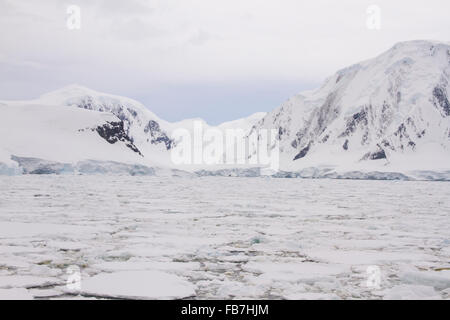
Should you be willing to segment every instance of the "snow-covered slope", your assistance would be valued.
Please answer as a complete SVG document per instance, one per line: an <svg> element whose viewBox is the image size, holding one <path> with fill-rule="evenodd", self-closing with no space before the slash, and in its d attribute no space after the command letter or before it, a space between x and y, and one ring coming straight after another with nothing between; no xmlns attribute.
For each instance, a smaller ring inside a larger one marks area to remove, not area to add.
<svg viewBox="0 0 450 320"><path fill-rule="evenodd" d="M232 121L225 122L219 125L218 124L218 128L222 130L233 129L242 129L248 131L263 118L266 114L265 112L257 112L245 118L240 119Z"/></svg>
<svg viewBox="0 0 450 320"><path fill-rule="evenodd" d="M59 107L45 105L20 104L16 105L0 105L1 116L0 121L0 134L3 138L1 146L4 154L8 153L16 156L36 157L56 161L64 162L77 161L85 159L106 160L114 160L126 162L142 162L143 158L136 147L127 137L117 118L111 114L89 111L73 108L64 109ZM116 139L115 143L109 143Z"/></svg>
<svg viewBox="0 0 450 320"><path fill-rule="evenodd" d="M29 101L0 101L1 116L0 121L0 132L5 139L0 140L0 173L14 173L18 163L26 172L52 172L77 171L81 162L87 160L97 162L89 164L89 170L84 166L82 171L105 171L110 172L116 169L122 171L122 164L138 165L143 166L176 169L170 154L177 146L175 141L171 138L174 131L178 129L186 129L193 137L194 124L200 123L204 130L214 128L224 131L230 128L240 127L247 131L266 114L260 113L215 127L208 125L203 119L189 119L172 123L162 120L140 103L131 99L99 92L77 85L71 85ZM189 166L182 167L189 170ZM133 167L133 173L137 169Z"/></svg>
<svg viewBox="0 0 450 320"><path fill-rule="evenodd" d="M124 122L124 128L127 134L145 157L160 152L170 150L173 146L173 140L170 139L169 134L165 129L169 124L165 121L160 119L153 113L139 102L128 98L102 93L77 85L72 85L44 95L35 101L40 104L49 105L75 107L95 111L111 113Z"/></svg>
<svg viewBox="0 0 450 320"><path fill-rule="evenodd" d="M0 134L3 138L0 145L0 173L12 174L16 172L33 173L54 173L75 172L75 164L84 166L102 162L107 163L114 162L133 165L151 165L152 163L146 160L126 133L122 122L112 114L73 108L62 108L57 106L17 103L0 104Z"/></svg>
<svg viewBox="0 0 450 320"><path fill-rule="evenodd" d="M450 106L449 101L450 85L450 44L425 41L412 41L398 44L376 58L359 63L339 71L325 81L322 87L314 91L306 92L296 95L268 114L252 129L256 132L261 129L277 129L283 170L296 171L310 167L320 167L339 168L343 170L379 170L400 172L406 170L441 170L450 169Z"/></svg>

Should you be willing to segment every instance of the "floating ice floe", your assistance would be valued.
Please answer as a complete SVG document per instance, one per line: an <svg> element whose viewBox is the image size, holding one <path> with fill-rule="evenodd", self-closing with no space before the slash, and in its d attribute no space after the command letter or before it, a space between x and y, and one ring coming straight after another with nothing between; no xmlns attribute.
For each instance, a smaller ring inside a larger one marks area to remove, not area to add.
<svg viewBox="0 0 450 320"><path fill-rule="evenodd" d="M122 271L124 272L106 273L100 274L82 281L82 294L100 297L115 298L142 299L177 299L189 297L195 295L195 286L191 283L175 275L157 271Z"/></svg>

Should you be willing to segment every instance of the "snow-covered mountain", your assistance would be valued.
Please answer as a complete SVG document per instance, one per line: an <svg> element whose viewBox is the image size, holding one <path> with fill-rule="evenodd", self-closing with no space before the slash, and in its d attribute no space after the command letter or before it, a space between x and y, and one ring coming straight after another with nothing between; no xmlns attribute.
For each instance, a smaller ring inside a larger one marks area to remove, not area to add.
<svg viewBox="0 0 450 320"><path fill-rule="evenodd" d="M77 85L71 85L29 101L0 101L0 133L5 139L0 140L0 168L0 172L16 172L10 168L18 163L26 173L51 172L77 171L81 165L89 161L90 169L94 171L93 165L101 166L100 171L114 170L112 163L144 167L175 168L169 153L177 147L176 143L171 137L174 130L181 128L193 133L195 123L201 123L204 129L216 128L222 130L238 126L248 132L266 113L260 113L215 127L208 125L203 119L189 119L172 123L162 120L138 101L124 97L99 92ZM137 167L132 167L133 173Z"/></svg>
<svg viewBox="0 0 450 320"><path fill-rule="evenodd" d="M120 163L135 164L145 164L144 158L125 131L124 123L111 113L104 113L74 108L64 108L60 106L26 103L16 102L18 103L0 104L0 134L2 138L0 146L0 167L4 167L2 171L11 172L19 164L25 173L44 173L73 171L72 166L76 163L86 166L86 160L105 162L115 161Z"/></svg>
<svg viewBox="0 0 450 320"><path fill-rule="evenodd" d="M178 141L172 136L175 130L182 128L194 135L194 128L200 124L203 129L217 129L224 132L230 129L242 129L250 138L253 134L260 135L262 129L276 130L280 157L280 176L347 177L371 177L373 172L401 173L419 171L440 178L431 172L443 172L450 177L450 44L430 41L402 42L375 58L350 66L335 73L317 90L301 93L291 98L270 113L257 113L246 118L211 126L201 119L189 119L172 123L162 120L139 102L128 98L102 93L77 85L72 85L29 101L0 101L0 170L7 173L16 172L17 164L24 173L117 171L136 174L153 172L150 168L162 168L190 170L202 170L203 174L237 175L258 175L255 165L239 166L214 166L199 164L192 166L176 166L171 159L171 152L179 150Z"/></svg>
<svg viewBox="0 0 450 320"><path fill-rule="evenodd" d="M143 105L139 102L128 98L102 93L77 85L72 85L44 95L35 101L40 104L47 105L74 107L89 110L114 114L124 125L124 130L131 140L136 144L143 155L148 155L153 154L158 151L164 151L169 150L174 147L174 142L170 139L169 134L164 128L167 128L169 124L165 121L159 118Z"/></svg>
<svg viewBox="0 0 450 320"><path fill-rule="evenodd" d="M254 133L263 128L277 130L283 170L296 171L307 168L332 168L346 171L359 170L403 171L408 170L450 170L450 105L449 101L450 85L450 44L426 41L412 41L397 44L389 50L375 58L348 67L337 72L326 80L319 89L296 95L268 114L253 128Z"/></svg>

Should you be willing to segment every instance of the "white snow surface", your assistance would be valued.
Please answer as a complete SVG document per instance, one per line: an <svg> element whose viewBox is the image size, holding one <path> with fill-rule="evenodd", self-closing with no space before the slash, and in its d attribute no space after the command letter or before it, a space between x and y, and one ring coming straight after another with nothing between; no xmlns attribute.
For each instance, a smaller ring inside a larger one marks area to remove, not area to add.
<svg viewBox="0 0 450 320"><path fill-rule="evenodd" d="M0 298L101 299L107 298L160 299L188 298L199 299L428 299L450 299L450 184L446 182L328 180L256 178L116 176L37 175L5 176L0 179ZM70 266L79 266L81 273L81 291L75 294L66 288L67 271ZM367 287L368 266L377 266L380 272L380 287Z"/></svg>

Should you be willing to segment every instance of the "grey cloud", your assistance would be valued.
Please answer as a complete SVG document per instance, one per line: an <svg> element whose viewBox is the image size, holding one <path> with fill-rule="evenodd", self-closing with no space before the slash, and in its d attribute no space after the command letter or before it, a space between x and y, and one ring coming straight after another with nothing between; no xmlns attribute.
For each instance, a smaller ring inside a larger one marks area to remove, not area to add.
<svg viewBox="0 0 450 320"><path fill-rule="evenodd" d="M271 80L278 89L284 83L302 83L298 90L315 85L338 69L378 54L392 46L395 42L420 38L448 41L450 1L446 0L413 0L406 2L383 0L375 1L381 7L382 23L380 31L367 30L365 22L367 6L374 2L366 0L321 0L309 1L287 0L234 0L222 1L200 0L43 0L36 1L19 0L0 0L0 100L6 97L24 98L30 92L44 91L75 82L101 90L127 95L163 105L165 112L170 115L170 104L165 102L162 93L171 94L161 89L157 100L151 99L155 88L193 88L184 110L194 116L214 113L214 109L228 105L239 112L247 100L253 110L265 105L265 101L276 101L288 98L293 89L282 91L271 97L259 98L255 91L248 91L251 97L244 99L244 93L236 89L241 84L250 82L256 85L263 80ZM81 29L71 31L66 28L66 8L70 3L81 6ZM208 99L208 112L198 106L210 83L218 84ZM215 97L222 102L216 106L211 104ZM174 118L179 114L173 106Z"/></svg>

